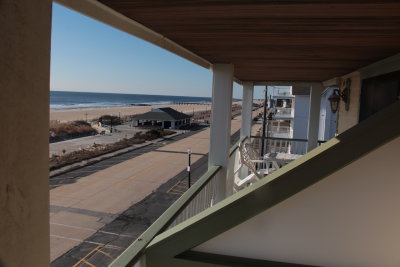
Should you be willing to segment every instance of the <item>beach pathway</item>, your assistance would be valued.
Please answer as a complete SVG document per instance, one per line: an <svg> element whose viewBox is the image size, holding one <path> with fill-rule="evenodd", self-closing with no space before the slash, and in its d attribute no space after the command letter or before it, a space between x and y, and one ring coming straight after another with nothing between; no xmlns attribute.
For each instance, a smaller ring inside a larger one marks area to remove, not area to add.
<svg viewBox="0 0 400 267"><path fill-rule="evenodd" d="M157 149L84 177L71 184L63 185L50 190L50 227L51 261L62 255L82 242L101 228L112 221L120 214L149 195L155 190L185 169L187 164L187 148L192 150L192 160L193 164L209 152L209 128L188 137L164 146ZM240 116L232 120L231 133L236 132L240 127ZM94 245L103 246L99 243Z"/></svg>

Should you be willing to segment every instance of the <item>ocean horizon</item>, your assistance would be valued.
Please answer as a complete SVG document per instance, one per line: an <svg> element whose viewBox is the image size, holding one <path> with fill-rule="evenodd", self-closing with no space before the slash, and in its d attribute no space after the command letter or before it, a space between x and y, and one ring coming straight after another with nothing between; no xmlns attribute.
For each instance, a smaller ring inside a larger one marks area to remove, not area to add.
<svg viewBox="0 0 400 267"><path fill-rule="evenodd" d="M121 107L151 105L165 105L183 103L191 103L202 104L211 103L211 97L202 97L180 96L158 95L134 94L110 93L81 92L59 91L50 91L50 110L57 110L79 109L98 108Z"/></svg>

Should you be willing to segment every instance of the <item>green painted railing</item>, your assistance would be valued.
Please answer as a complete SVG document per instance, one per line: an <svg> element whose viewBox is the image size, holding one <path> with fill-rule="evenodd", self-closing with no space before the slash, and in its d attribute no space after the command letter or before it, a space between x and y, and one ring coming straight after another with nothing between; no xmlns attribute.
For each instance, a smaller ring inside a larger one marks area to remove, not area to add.
<svg viewBox="0 0 400 267"><path fill-rule="evenodd" d="M221 168L220 166L213 166L194 184L171 206L140 236L116 259L110 264L111 267L124 266L130 266L135 264L139 260L149 243L159 234L171 227L195 215L213 204L210 200L210 191L214 189L206 187L213 187L213 178ZM242 137L230 148L229 157L232 157L238 148L240 143L248 137ZM200 202L197 204L192 204L195 202ZM193 210L190 205L194 205Z"/></svg>
<svg viewBox="0 0 400 267"><path fill-rule="evenodd" d="M194 184L171 206L140 236L115 260L109 265L113 267L122 266L129 266L135 264L139 259L148 244L153 240L155 236L164 231L180 214L210 181L217 174L221 167L219 166L213 166Z"/></svg>

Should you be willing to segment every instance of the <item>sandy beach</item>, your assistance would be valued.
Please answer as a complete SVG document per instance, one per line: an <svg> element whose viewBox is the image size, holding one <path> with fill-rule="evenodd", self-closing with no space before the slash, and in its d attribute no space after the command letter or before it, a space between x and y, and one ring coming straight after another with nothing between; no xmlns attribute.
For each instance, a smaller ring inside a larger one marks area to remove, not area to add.
<svg viewBox="0 0 400 267"><path fill-rule="evenodd" d="M154 108L169 107L181 112L185 113L190 114L201 111L210 110L212 104L177 104L173 105L165 105L143 106L118 107L106 108L81 109L59 110L50 110L50 120L64 122L78 120L86 120L86 115L88 120L97 118L103 115L111 115L122 116L139 114L147 112ZM236 102L239 104L241 102Z"/></svg>

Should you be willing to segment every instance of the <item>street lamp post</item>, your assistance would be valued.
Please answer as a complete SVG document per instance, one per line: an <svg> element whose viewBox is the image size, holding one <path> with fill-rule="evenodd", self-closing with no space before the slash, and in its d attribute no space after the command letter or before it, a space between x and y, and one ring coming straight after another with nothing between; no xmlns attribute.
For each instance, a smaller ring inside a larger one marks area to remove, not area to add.
<svg viewBox="0 0 400 267"><path fill-rule="evenodd" d="M187 150L188 154L188 165L187 169L188 173L188 188L192 187L191 186L191 153L192 153L191 149L189 149Z"/></svg>
<svg viewBox="0 0 400 267"><path fill-rule="evenodd" d="M112 133L113 129L113 119L111 114L110 121L110 133Z"/></svg>

